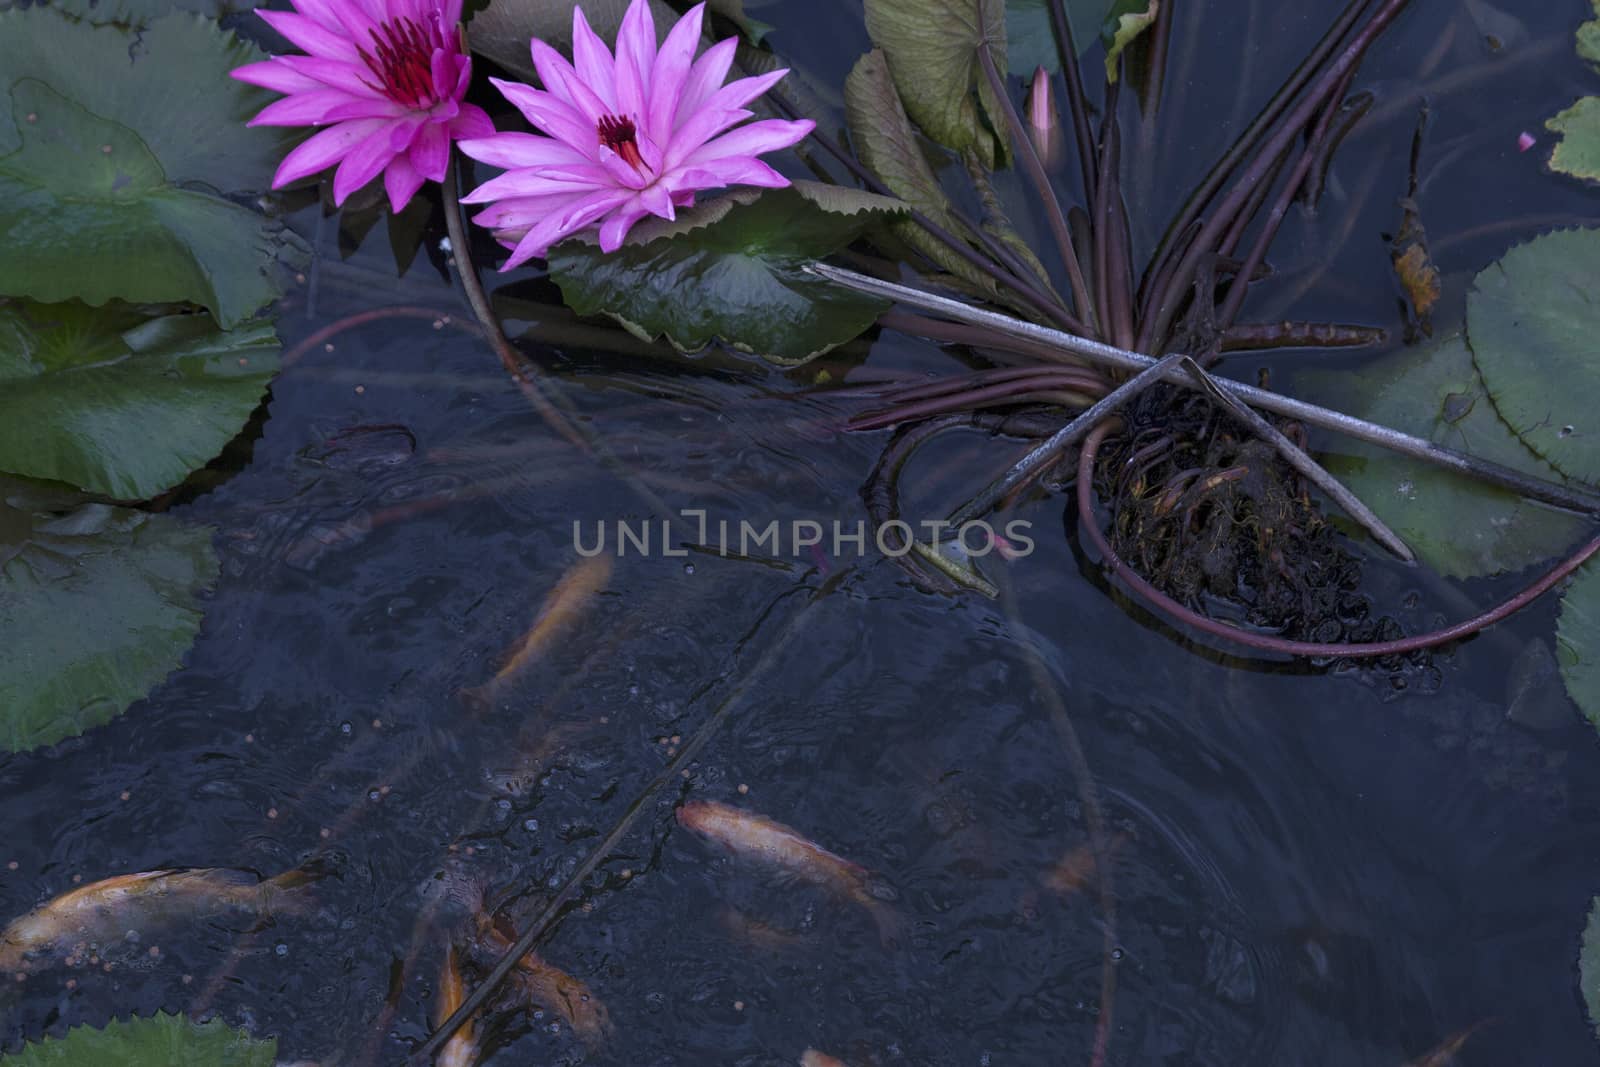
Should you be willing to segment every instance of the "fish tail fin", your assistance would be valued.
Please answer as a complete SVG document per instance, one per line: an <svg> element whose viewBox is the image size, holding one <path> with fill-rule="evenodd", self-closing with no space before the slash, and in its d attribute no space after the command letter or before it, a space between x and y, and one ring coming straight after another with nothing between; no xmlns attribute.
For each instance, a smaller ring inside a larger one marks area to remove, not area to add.
<svg viewBox="0 0 1600 1067"><path fill-rule="evenodd" d="M298 891L327 877L338 873L338 864L328 855L319 855L294 868L285 871L263 882L262 887L270 902L275 905L280 903L280 898L285 894L298 894Z"/></svg>

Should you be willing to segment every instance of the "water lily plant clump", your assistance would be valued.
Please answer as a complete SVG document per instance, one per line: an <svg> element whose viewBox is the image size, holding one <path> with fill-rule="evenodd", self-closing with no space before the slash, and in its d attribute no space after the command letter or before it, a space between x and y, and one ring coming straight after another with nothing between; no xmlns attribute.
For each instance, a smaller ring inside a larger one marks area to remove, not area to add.
<svg viewBox="0 0 1600 1067"><path fill-rule="evenodd" d="M812 121L765 120L739 125L754 115L745 107L787 74L787 68L723 85L734 58L736 39L721 40L696 59L706 5L700 3L677 21L658 50L656 31L647 0L633 0L621 24L614 55L590 27L580 7L573 8L573 63L538 38L531 41L532 59L544 89L492 78L502 93L543 135L508 132L460 141L464 154L507 170L463 198L466 202L492 204L474 217L512 251L505 270L546 252L553 243L598 224L601 249L615 251L634 224L649 215L672 221L676 210L693 204L697 191L734 184L779 188L790 183L757 156L796 144L814 128Z"/></svg>
<svg viewBox="0 0 1600 1067"><path fill-rule="evenodd" d="M325 127L286 155L272 180L275 189L337 164L333 189L336 205L381 173L392 208L399 212L425 181L444 180L453 139L489 137L495 128L482 108L463 102L472 74L460 24L462 0L292 0L295 13L258 9L258 15L307 54L278 56L233 70L232 77L288 95L263 109L250 125Z"/></svg>

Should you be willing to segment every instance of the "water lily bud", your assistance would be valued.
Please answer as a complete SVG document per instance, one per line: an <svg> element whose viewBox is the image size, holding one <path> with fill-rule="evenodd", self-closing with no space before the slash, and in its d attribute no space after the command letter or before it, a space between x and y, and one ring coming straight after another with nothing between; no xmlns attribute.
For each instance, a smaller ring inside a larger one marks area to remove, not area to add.
<svg viewBox="0 0 1600 1067"><path fill-rule="evenodd" d="M1030 138L1042 162L1047 169L1053 168L1062 155L1062 139L1051 81L1046 69L1039 65L1035 72L1028 92L1027 107Z"/></svg>

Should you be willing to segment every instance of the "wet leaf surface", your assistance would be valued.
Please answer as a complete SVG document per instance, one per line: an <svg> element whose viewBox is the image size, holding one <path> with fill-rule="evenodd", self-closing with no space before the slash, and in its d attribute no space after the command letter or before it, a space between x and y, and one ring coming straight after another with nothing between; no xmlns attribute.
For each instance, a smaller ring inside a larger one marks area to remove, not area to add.
<svg viewBox="0 0 1600 1067"><path fill-rule="evenodd" d="M1594 342L1600 334L1600 308L1595 301L1600 289L1600 230L1565 230L1547 234L1514 248L1477 276L1468 300L1468 336L1477 366L1498 411L1526 445L1567 476L1590 482L1600 481L1600 377L1594 373Z"/></svg>
<svg viewBox="0 0 1600 1067"><path fill-rule="evenodd" d="M258 406L278 365L278 342L271 322L263 321L220 332L205 315L150 315L118 302L94 309L75 302L48 304L18 301L0 305L0 471L62 482L119 499L146 499L166 490L218 455Z"/></svg>
<svg viewBox="0 0 1600 1067"><path fill-rule="evenodd" d="M6 95L0 99L0 241L8 250L0 260L0 291L52 302L76 297L94 305L114 298L136 301L189 301L208 307L225 326L235 326L281 293L275 258L294 253L281 227L222 195L265 187L285 142L280 131L246 128L245 121L274 95L227 78L227 71L263 55L205 19L183 12L160 19L136 36L117 27L82 24L46 7L0 14L0 67L7 75ZM210 87L202 96L191 91L200 82Z"/></svg>
<svg viewBox="0 0 1600 1067"><path fill-rule="evenodd" d="M1591 562L1584 567L1563 594L1557 630L1557 656L1568 692L1591 722L1600 728L1600 571ZM1600 1012L1592 1011L1593 1016L1600 1024ZM1600 974L1595 981L1600 984Z"/></svg>
<svg viewBox="0 0 1600 1067"><path fill-rule="evenodd" d="M1467 477L1370 446L1340 442L1338 455L1327 456L1327 465L1431 566L1452 578L1474 577L1521 569L1561 552L1575 541L1583 527L1578 520ZM1560 479L1549 467L1519 442L1490 403L1465 342L1458 334L1422 348L1402 351L1370 365L1359 375L1306 375L1316 385L1316 398L1362 417L1540 477Z"/></svg>
<svg viewBox="0 0 1600 1067"><path fill-rule="evenodd" d="M852 339L870 325L887 304L845 290L803 272L807 263L847 245L877 218L894 213L900 202L844 188L799 183L787 190L741 190L681 213L676 223L654 222L639 226L620 250L607 256L585 241L568 241L550 250L550 271L570 306L582 314L609 314L646 339L664 335L682 349L696 349L718 337L736 348L786 363L802 361Z"/></svg>
<svg viewBox="0 0 1600 1067"><path fill-rule="evenodd" d="M220 1019L197 1023L184 1016L159 1013L153 1017L111 1021L103 1030L81 1025L67 1032L66 1037L49 1037L24 1047L21 1051L0 1058L0 1067L188 1067L272 1067L275 1061L276 1040L254 1040L244 1032L227 1027Z"/></svg>
<svg viewBox="0 0 1600 1067"><path fill-rule="evenodd" d="M63 507L59 497L15 482L0 482L7 496L0 503L0 644L7 652L0 664L0 751L24 751L74 736L111 720L177 668L201 626L198 594L214 580L219 570L208 527L185 526L174 518L92 503Z"/></svg>

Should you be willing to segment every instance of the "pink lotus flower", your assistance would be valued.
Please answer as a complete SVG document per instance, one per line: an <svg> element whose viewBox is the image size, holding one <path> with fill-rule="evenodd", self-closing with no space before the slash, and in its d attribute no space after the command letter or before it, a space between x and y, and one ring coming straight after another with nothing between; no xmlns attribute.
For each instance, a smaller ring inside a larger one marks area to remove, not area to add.
<svg viewBox="0 0 1600 1067"><path fill-rule="evenodd" d="M736 39L720 41L695 60L705 5L699 3L677 22L658 51L656 33L647 0L633 0L620 27L615 56L590 28L580 7L573 8L575 66L539 39L531 42L532 58L545 90L492 78L506 98L546 135L504 133L460 142L465 155L507 170L462 199L470 203L494 203L474 218L513 251L503 270L545 253L553 243L598 223L601 249L614 252L634 224L648 214L673 220L675 209L692 205L696 191L735 184L783 188L789 181L757 158L758 154L792 146L814 129L811 121L766 120L725 131L753 115L743 108L787 73L785 69L723 85L733 59Z"/></svg>
<svg viewBox="0 0 1600 1067"><path fill-rule="evenodd" d="M339 163L334 178L334 198L337 205L382 172L392 209L401 211L425 180L444 180L452 139L484 138L495 130L483 109L461 102L471 78L471 58L465 54L459 22L463 0L291 0L299 13L260 10L256 13L307 54L278 56L233 70L233 78L290 95L265 107L249 125L330 127L310 137L286 156L272 180L275 189Z"/></svg>

